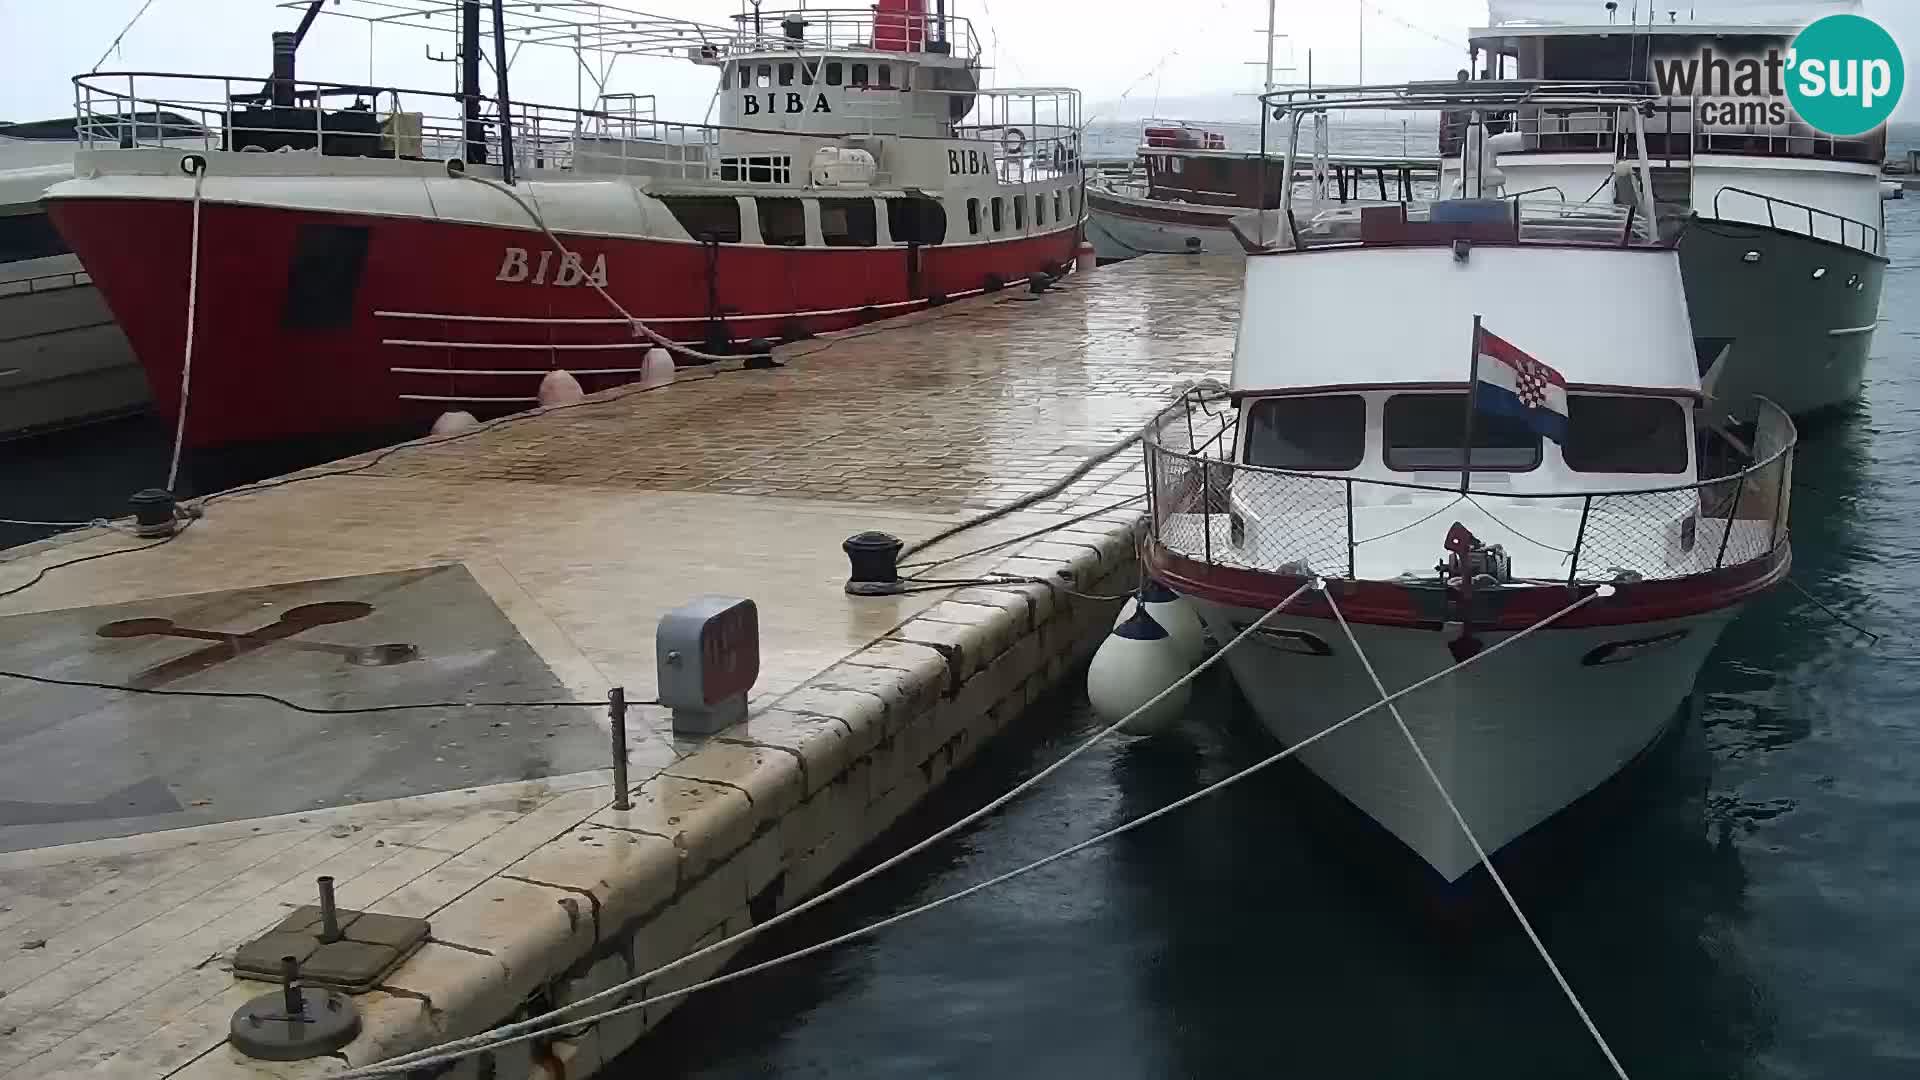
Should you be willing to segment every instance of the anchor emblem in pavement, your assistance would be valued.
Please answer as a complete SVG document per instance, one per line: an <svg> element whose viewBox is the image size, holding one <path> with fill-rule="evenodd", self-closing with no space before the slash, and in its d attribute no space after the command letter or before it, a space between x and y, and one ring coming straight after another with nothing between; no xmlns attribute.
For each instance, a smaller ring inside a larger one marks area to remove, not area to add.
<svg viewBox="0 0 1920 1080"><path fill-rule="evenodd" d="M333 654L360 666L386 666L418 659L418 650L413 644L385 644L369 646L345 645L294 639L314 627L355 621L374 613L373 605L356 601L336 601L302 605L283 612L275 622L251 631L232 633L184 627L167 618L135 618L102 625L95 633L104 638L170 637L214 642L209 646L159 664L135 675L128 685L143 689L158 687L201 672L280 642L296 650Z"/></svg>

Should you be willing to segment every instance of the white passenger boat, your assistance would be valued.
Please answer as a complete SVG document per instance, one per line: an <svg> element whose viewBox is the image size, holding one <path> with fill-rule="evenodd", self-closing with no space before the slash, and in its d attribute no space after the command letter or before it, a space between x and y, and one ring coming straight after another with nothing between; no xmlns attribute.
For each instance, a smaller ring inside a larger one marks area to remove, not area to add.
<svg viewBox="0 0 1920 1080"><path fill-rule="evenodd" d="M1862 10L1858 0L1796 0L1758 5L1732 0L1682 5L1633 18L1627 4L1612 12L1585 0L1494 0L1488 26L1468 33L1475 69L1483 75L1510 80L1633 80L1659 94L1645 134L1655 197L1676 222L1683 281L1689 302L1699 364L1712 397L1741 403L1763 394L1797 416L1849 403L1859 395L1875 329L1887 259L1880 171L1886 152L1885 127L1854 137L1832 137L1801 121L1782 93L1727 94L1730 86L1706 83L1707 61L1789 55L1797 31L1818 17ZM1625 132L1617 140L1601 114L1572 106L1521 109L1489 148L1513 190L1578 201L1605 188L1617 161L1631 153ZM1459 156L1459 126L1443 130L1443 155Z"/></svg>
<svg viewBox="0 0 1920 1080"><path fill-rule="evenodd" d="M1398 703L1413 737L1485 850L1493 853L1601 785L1657 739L1687 695L1716 640L1746 602L1781 582L1788 570L1787 499L1795 431L1786 413L1762 398L1753 435L1741 441L1707 430L1678 251L1652 224L1644 153L1631 181L1598 203L1503 199L1498 172L1465 161L1463 198L1316 207L1284 191L1279 208L1235 221L1249 250L1230 395L1175 408L1148 443L1151 572L1194 605L1216 640L1233 638L1307 580L1324 579L1326 591L1305 594L1225 659L1266 728L1288 745L1304 741L1381 698L1360 658L1363 650L1391 693L1531 628L1592 593L1589 603ZM1392 717L1383 709L1305 748L1299 757L1318 776L1452 882L1476 867L1477 855ZM1327 110L1453 110L1483 116L1520 108L1603 110L1614 132L1638 129L1650 97L1424 85L1270 96L1288 130L1290 168L1302 120ZM1337 603L1355 636L1350 642L1330 605Z"/></svg>

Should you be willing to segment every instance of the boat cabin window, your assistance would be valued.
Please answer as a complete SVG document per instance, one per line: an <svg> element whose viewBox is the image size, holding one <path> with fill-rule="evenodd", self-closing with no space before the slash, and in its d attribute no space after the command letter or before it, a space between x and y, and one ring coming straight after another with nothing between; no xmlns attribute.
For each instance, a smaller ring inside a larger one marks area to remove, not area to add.
<svg viewBox="0 0 1920 1080"><path fill-rule="evenodd" d="M1397 471L1458 470L1463 466L1462 441L1465 431L1465 394L1401 394L1386 399L1383 418L1384 461L1388 468ZM1482 411L1474 417L1471 470L1502 472L1525 472L1538 466L1542 458L1541 437L1522 421Z"/></svg>
<svg viewBox="0 0 1920 1080"><path fill-rule="evenodd" d="M783 87L793 85L795 72L795 65L791 62L783 62L778 67L778 84Z"/></svg>
<svg viewBox="0 0 1920 1080"><path fill-rule="evenodd" d="M736 65L739 89L749 89L752 84L752 65L743 63Z"/></svg>
<svg viewBox="0 0 1920 1080"><path fill-rule="evenodd" d="M760 64L757 70L756 83L759 88L766 88L772 86L772 66L768 64Z"/></svg>
<svg viewBox="0 0 1920 1080"><path fill-rule="evenodd" d="M868 65L863 63L855 63L850 65L850 83L855 86L865 86L869 84Z"/></svg>
<svg viewBox="0 0 1920 1080"><path fill-rule="evenodd" d="M886 199L890 236L895 243L918 243L924 245L940 244L944 241L946 230L946 217L943 206L936 200L920 196L909 196ZM974 205L974 217L977 218L977 204Z"/></svg>
<svg viewBox="0 0 1920 1080"><path fill-rule="evenodd" d="M1257 400L1247 414L1248 431L1244 457L1249 465L1304 471L1345 471L1358 467L1364 458L1367 426L1365 399L1359 395L1320 395Z"/></svg>
<svg viewBox="0 0 1920 1080"><path fill-rule="evenodd" d="M1015 195L1012 199L1013 226L1016 231L1023 230L1025 226L1025 200L1021 197Z"/></svg>
<svg viewBox="0 0 1920 1080"><path fill-rule="evenodd" d="M1063 196L1061 191L1056 190L1053 195L1053 204L1054 218L1057 223L1063 218L1062 205Z"/></svg>
<svg viewBox="0 0 1920 1080"><path fill-rule="evenodd" d="M1003 198L994 196L991 200L991 216L992 232L999 233L1004 229L1003 208Z"/></svg>
<svg viewBox="0 0 1920 1080"><path fill-rule="evenodd" d="M815 85L818 76L820 64L816 61L810 64L803 61L800 65L800 76L802 85L810 86Z"/></svg>
<svg viewBox="0 0 1920 1080"><path fill-rule="evenodd" d="M1045 196L1036 194L1033 198L1033 220L1036 227L1043 225L1045 221Z"/></svg>
<svg viewBox="0 0 1920 1080"><path fill-rule="evenodd" d="M1621 34L1598 36L1552 35L1542 38L1542 68L1554 74L1527 76L1534 78L1548 77L1559 80L1609 82L1621 80L1625 74L1645 67L1645 60L1633 54L1647 50L1647 39Z"/></svg>
<svg viewBox="0 0 1920 1080"><path fill-rule="evenodd" d="M821 199L820 204L822 238L828 246L852 246L871 247L877 243L877 219L872 198L853 199Z"/></svg>
<svg viewBox="0 0 1920 1080"><path fill-rule="evenodd" d="M0 264L52 256L67 253L69 249L52 225L46 214L0 215Z"/></svg>
<svg viewBox="0 0 1920 1080"><path fill-rule="evenodd" d="M842 84L842 66L839 61L825 63L825 80L827 85L838 86Z"/></svg>
<svg viewBox="0 0 1920 1080"><path fill-rule="evenodd" d="M891 88L891 69L889 64L880 64L876 66L877 76L877 85L883 88Z"/></svg>
<svg viewBox="0 0 1920 1080"><path fill-rule="evenodd" d="M1569 395L1569 438L1562 451L1568 469L1578 472L1617 473L1683 473L1688 466L1688 437L1685 410L1676 400L1649 397Z"/></svg>
<svg viewBox="0 0 1920 1080"><path fill-rule="evenodd" d="M970 235L978 235L980 231L980 199L970 197L967 201L967 211L968 227Z"/></svg>
<svg viewBox="0 0 1920 1080"><path fill-rule="evenodd" d="M664 195L659 197L689 235L697 240L737 243L741 240L741 220L738 202L733 197Z"/></svg>
<svg viewBox="0 0 1920 1080"><path fill-rule="evenodd" d="M783 197L763 197L755 199L763 242L768 245L781 246L804 246L806 242L805 214L802 199Z"/></svg>

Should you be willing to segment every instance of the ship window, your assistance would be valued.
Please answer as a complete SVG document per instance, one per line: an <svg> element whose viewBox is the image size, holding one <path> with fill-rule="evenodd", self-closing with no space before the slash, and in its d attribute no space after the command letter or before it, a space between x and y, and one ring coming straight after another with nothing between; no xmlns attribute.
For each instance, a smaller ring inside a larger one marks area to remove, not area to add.
<svg viewBox="0 0 1920 1080"><path fill-rule="evenodd" d="M998 233L1004 229L1003 208L1003 198L994 196L991 200L991 223L993 232Z"/></svg>
<svg viewBox="0 0 1920 1080"><path fill-rule="evenodd" d="M741 221L738 201L731 197L662 195L658 197L689 235L697 240L737 243L741 240Z"/></svg>
<svg viewBox="0 0 1920 1080"><path fill-rule="evenodd" d="M851 65L850 78L850 83L855 86L866 86L868 82L868 65L861 63L855 63Z"/></svg>
<svg viewBox="0 0 1920 1080"><path fill-rule="evenodd" d="M736 64L738 76L738 86L742 89L747 89L751 87L752 81L751 64Z"/></svg>
<svg viewBox="0 0 1920 1080"><path fill-rule="evenodd" d="M1387 399L1383 415L1384 456L1387 467L1397 471L1461 469L1466 400L1464 394L1403 394ZM1474 419L1472 470L1503 472L1530 471L1541 462L1541 438L1523 421L1482 411Z"/></svg>
<svg viewBox="0 0 1920 1080"><path fill-rule="evenodd" d="M772 66L768 64L759 64L757 71L756 85L761 88L766 88L772 86Z"/></svg>
<svg viewBox="0 0 1920 1080"><path fill-rule="evenodd" d="M756 199L757 209L763 242L769 245L786 246L804 246L806 239L805 219L803 201L797 198L774 197Z"/></svg>
<svg viewBox="0 0 1920 1080"><path fill-rule="evenodd" d="M792 86L794 81L794 63L786 62L778 65L778 82L780 86Z"/></svg>
<svg viewBox="0 0 1920 1080"><path fill-rule="evenodd" d="M352 324L355 298L367 257L370 229L363 225L301 224L296 229L294 252L290 261L281 324L284 329L311 330L344 329Z"/></svg>
<svg viewBox="0 0 1920 1080"><path fill-rule="evenodd" d="M47 257L66 253L69 249L44 213L0 216L0 263L5 263Z"/></svg>
<svg viewBox="0 0 1920 1080"><path fill-rule="evenodd" d="M1062 210L1063 196L1061 191L1057 190L1053 194L1053 208L1054 218L1056 222L1060 221L1064 217Z"/></svg>
<svg viewBox="0 0 1920 1080"><path fill-rule="evenodd" d="M967 211L969 234L978 235L980 231L980 199L970 197L967 201Z"/></svg>
<svg viewBox="0 0 1920 1080"><path fill-rule="evenodd" d="M886 199L890 233L895 243L919 243L925 245L941 244L944 240L946 229L946 216L943 206L934 199L916 196ZM973 207L973 215L977 220L977 202Z"/></svg>
<svg viewBox="0 0 1920 1080"><path fill-rule="evenodd" d="M830 62L826 64L825 79L827 85L838 86L842 84L842 66L840 62Z"/></svg>
<svg viewBox="0 0 1920 1080"><path fill-rule="evenodd" d="M1016 231L1023 230L1025 226L1025 199L1019 196L1015 196L1011 199L1013 215L1013 226Z"/></svg>
<svg viewBox="0 0 1920 1080"><path fill-rule="evenodd" d="M803 85L810 86L815 84L819 70L819 61L809 64L802 62L800 66L800 77Z"/></svg>
<svg viewBox="0 0 1920 1080"><path fill-rule="evenodd" d="M786 185L791 183L791 157L787 155L753 155L737 157L724 157L720 159L720 179L724 182L739 182Z"/></svg>
<svg viewBox="0 0 1920 1080"><path fill-rule="evenodd" d="M1036 194L1033 198L1033 220L1036 227L1043 225L1045 221L1045 196Z"/></svg>
<svg viewBox="0 0 1920 1080"><path fill-rule="evenodd" d="M822 237L827 246L874 246L877 241L877 219L872 198L857 199L822 199L820 205Z"/></svg>
<svg viewBox="0 0 1920 1080"><path fill-rule="evenodd" d="M1327 395L1262 399L1254 403L1249 413L1245 459L1248 464L1274 468L1314 471L1344 471L1358 467L1364 458L1366 430L1364 398L1359 395Z"/></svg>
<svg viewBox="0 0 1920 1080"><path fill-rule="evenodd" d="M1682 473L1688 465L1688 437L1684 407L1670 399L1648 397L1569 395L1569 438L1562 451L1567 468L1579 472L1620 473Z"/></svg>
<svg viewBox="0 0 1920 1080"><path fill-rule="evenodd" d="M1069 188L1067 191L1067 201L1070 214L1078 214L1078 206L1077 189Z"/></svg>
<svg viewBox="0 0 1920 1080"><path fill-rule="evenodd" d="M879 64L876 69L877 71L877 84L882 87L891 87L891 69L889 64Z"/></svg>

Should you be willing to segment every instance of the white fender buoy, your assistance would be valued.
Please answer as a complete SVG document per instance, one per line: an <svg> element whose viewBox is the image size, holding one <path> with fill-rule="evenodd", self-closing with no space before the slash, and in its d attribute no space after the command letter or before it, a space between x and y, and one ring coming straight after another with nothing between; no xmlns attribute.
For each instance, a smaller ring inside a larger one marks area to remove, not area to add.
<svg viewBox="0 0 1920 1080"><path fill-rule="evenodd" d="M674 382L676 368L670 353L666 349L656 346L646 351L642 364L641 385L647 387L665 385Z"/></svg>
<svg viewBox="0 0 1920 1080"><path fill-rule="evenodd" d="M431 429L432 435L449 435L470 429L478 425L478 420L472 413L465 411L450 411L442 414L436 419Z"/></svg>
<svg viewBox="0 0 1920 1080"><path fill-rule="evenodd" d="M1143 607L1180 647L1189 663L1196 664L1211 651L1204 625L1190 603L1156 580L1149 578L1140 595L1127 599L1113 624L1118 626Z"/></svg>
<svg viewBox="0 0 1920 1080"><path fill-rule="evenodd" d="M563 369L551 371L544 376L537 391L539 405L546 407L571 404L581 401L585 395L583 389L577 379L569 372Z"/></svg>
<svg viewBox="0 0 1920 1080"><path fill-rule="evenodd" d="M1082 241L1076 249L1075 270L1078 274L1090 273L1097 268L1097 260L1094 245L1088 241Z"/></svg>
<svg viewBox="0 0 1920 1080"><path fill-rule="evenodd" d="M1140 611L1114 629L1093 657L1087 676L1088 698L1096 714L1109 724L1120 721L1186 676L1193 669L1176 641L1146 611ZM1171 728L1185 710L1191 697L1191 685L1184 683L1121 728L1130 735L1149 735Z"/></svg>

